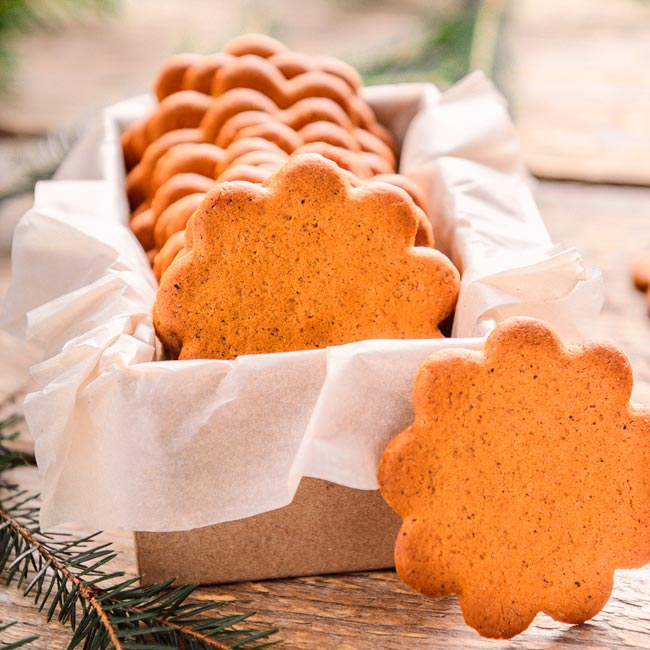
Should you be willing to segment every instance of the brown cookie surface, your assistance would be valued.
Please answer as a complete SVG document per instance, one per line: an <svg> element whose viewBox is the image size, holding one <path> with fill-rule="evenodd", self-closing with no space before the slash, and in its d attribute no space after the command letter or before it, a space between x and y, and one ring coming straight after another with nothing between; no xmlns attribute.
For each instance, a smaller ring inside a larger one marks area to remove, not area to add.
<svg viewBox="0 0 650 650"><path fill-rule="evenodd" d="M170 354L182 358L233 358L241 354L309 349L373 338L428 338L441 336L437 326L453 309L459 286L458 272L444 255L431 249L413 247L418 221L415 205L403 191L381 183L352 188L344 172L322 156L310 154L293 157L262 186L242 182L219 184L210 191L187 225L185 254L175 260L164 274L154 308L154 321L158 335Z"/></svg>
<svg viewBox="0 0 650 650"><path fill-rule="evenodd" d="M525 630L539 611L567 623L582 623L597 614L609 598L615 569L640 567L650 561L650 410L635 410L630 404L632 373L626 357L611 344L592 342L566 349L553 332L542 322L524 318L505 321L490 334L482 353L449 349L430 356L417 373L413 395L415 422L388 445L381 462L378 479L383 496L404 521L394 549L397 571L403 581L424 594L438 597L457 593L466 622L485 636L507 639Z"/></svg>
<svg viewBox="0 0 650 650"><path fill-rule="evenodd" d="M635 287L641 291L647 291L650 287L650 252L646 252L638 255L633 261L630 270Z"/></svg>

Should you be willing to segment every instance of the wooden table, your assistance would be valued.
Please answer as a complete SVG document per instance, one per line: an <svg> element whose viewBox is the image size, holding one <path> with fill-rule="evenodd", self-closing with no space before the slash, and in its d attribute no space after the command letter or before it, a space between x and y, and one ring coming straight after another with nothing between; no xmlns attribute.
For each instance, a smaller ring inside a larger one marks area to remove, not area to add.
<svg viewBox="0 0 650 650"><path fill-rule="evenodd" d="M287 648L302 650L317 648L324 650L464 648L552 649L582 647L595 649L650 648L650 565L642 570L617 572L614 593L606 607L592 622L572 628L540 615L530 629L509 643L483 640L464 624L455 596L436 601L422 597L400 583L392 571L268 581L202 588L197 597L228 599L227 612L257 611L252 624L279 627ZM579 247L588 263L601 268L605 277L606 304L601 318L594 325L594 335L612 339L627 352L633 365L636 382L633 399L650 404L650 358L645 343L650 333L650 325L643 296L632 289L627 270L631 258L643 245L650 245L650 190L565 183L540 183L536 189L537 198L554 240ZM29 647L35 650L67 648L70 632L54 623L45 628L45 618L12 587L0 587L0 621L19 620L23 622L0 636L3 642L37 632L43 636ZM117 565L131 574L136 570L131 536L122 532L107 535L121 552ZM35 468L18 470L16 479L29 488L38 489Z"/></svg>

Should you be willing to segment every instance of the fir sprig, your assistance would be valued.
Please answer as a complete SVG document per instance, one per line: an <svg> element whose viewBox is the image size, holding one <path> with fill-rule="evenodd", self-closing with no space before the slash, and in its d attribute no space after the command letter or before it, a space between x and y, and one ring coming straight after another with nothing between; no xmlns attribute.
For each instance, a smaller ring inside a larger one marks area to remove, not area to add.
<svg viewBox="0 0 650 650"><path fill-rule="evenodd" d="M244 650L262 649L280 641L270 639L278 630L241 629L239 625L248 620L254 613L217 617L214 612L224 605L224 601L187 602L199 585L173 586L173 580L151 585L138 585L139 577L127 577L123 571L111 571L110 565L117 555L109 543L99 543L98 532L81 538L65 533L43 533L38 524L39 508L37 498L5 480L0 474L0 570L7 584L14 584L33 600L50 622L55 617L75 630L68 648L82 647L88 650L113 648L120 650L167 648L198 650L238 648ZM4 445L7 421L0 422L0 471L29 462L23 455L12 451ZM24 645L33 639L16 642Z"/></svg>

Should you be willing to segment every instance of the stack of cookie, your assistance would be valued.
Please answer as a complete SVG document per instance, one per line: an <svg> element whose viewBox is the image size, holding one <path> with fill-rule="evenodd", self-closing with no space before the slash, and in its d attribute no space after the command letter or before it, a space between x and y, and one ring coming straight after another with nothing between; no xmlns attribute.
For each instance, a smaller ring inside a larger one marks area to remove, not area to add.
<svg viewBox="0 0 650 650"><path fill-rule="evenodd" d="M433 235L422 193L412 181L396 173L396 149L392 138L360 95L360 80L353 69L338 60L300 56L269 37L255 35L236 38L213 56L181 55L166 62L154 85L159 102L151 115L125 132L122 142L128 172L127 191L132 210L131 227L147 251L161 285L154 306L155 329L170 358L232 358L244 354L310 349L375 338L428 338L441 336L439 324L453 312L459 288L459 273L445 256L433 249Z"/></svg>
<svg viewBox="0 0 650 650"><path fill-rule="evenodd" d="M372 110L359 94L360 82L357 72L341 61L325 57L309 57L290 51L275 39L261 35L246 35L230 41L221 52L210 56L180 55L169 60L160 72L154 86L159 102L152 114L123 133L122 143L128 172L127 191L132 213L131 227L148 253L158 279L184 245L184 226L214 183L237 180L262 183L294 154L317 153L335 162L346 174L354 187L369 179L391 183L405 190L418 207L417 246L432 246L433 240L424 197L416 185L406 177L396 174L396 150L390 133L378 123Z"/></svg>

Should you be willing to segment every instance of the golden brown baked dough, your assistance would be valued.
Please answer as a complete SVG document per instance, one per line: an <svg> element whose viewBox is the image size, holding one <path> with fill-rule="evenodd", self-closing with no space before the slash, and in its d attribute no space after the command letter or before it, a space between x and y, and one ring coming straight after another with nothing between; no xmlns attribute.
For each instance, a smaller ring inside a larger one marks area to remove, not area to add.
<svg viewBox="0 0 650 650"><path fill-rule="evenodd" d="M177 129L164 134L148 146L140 162L128 173L126 181L126 190L130 205L133 209L151 196L150 184L154 169L160 157L172 147L180 143L201 142L203 138L202 132L197 129Z"/></svg>
<svg viewBox="0 0 650 650"><path fill-rule="evenodd" d="M413 395L415 422L388 445L379 468L379 486L386 500L404 520L395 547L396 570L403 581L424 594L437 597L457 593L466 622L485 636L506 639L525 630L539 611L567 623L579 624L596 615L609 599L615 569L641 567L650 561L650 411L631 407L632 373L625 355L611 344L595 341L567 349L546 324L532 319L514 318L499 325L491 333L482 352L451 348L430 356L417 373Z"/></svg>
<svg viewBox="0 0 650 650"><path fill-rule="evenodd" d="M155 94L159 102L162 102L167 96L184 89L184 81L186 73L195 65L200 65L204 58L200 55L191 53L181 53L167 59L156 76L152 85Z"/></svg>
<svg viewBox="0 0 650 650"><path fill-rule="evenodd" d="M205 196L205 192L195 192L182 197L170 204L158 217L155 221L153 233L155 248L161 250L169 238L174 234L185 229L187 222L191 216L198 207Z"/></svg>
<svg viewBox="0 0 650 650"><path fill-rule="evenodd" d="M183 230L200 193L207 191L213 182L240 180L262 183L294 153L319 153L349 172L349 182L356 187L364 180L376 177L403 188L425 209L416 187L394 175L396 160L392 138L377 122L373 112L359 94L359 77L353 69L339 61L325 57L309 57L291 52L275 39L257 35L247 35L229 42L222 52L209 56L179 55L166 62L155 81L154 88L160 103L152 114L122 135L127 168L132 168L127 177L127 192L134 217L133 228L148 250L161 253L169 237ZM418 219L416 245L429 246L433 244L432 227L425 213L416 208ZM157 269L163 269L173 258L168 252L159 259Z"/></svg>
<svg viewBox="0 0 650 650"><path fill-rule="evenodd" d="M459 286L458 272L442 254L429 248L413 248L418 220L415 206L403 191L382 183L368 183L352 189L345 172L320 155L294 156L262 186L243 182L217 184L209 193L188 223L185 238L185 254L176 258L163 275L154 308L155 329L169 353L180 358L232 358L241 354L315 348L371 338L424 338L440 336L438 325L453 310Z"/></svg>
<svg viewBox="0 0 650 650"><path fill-rule="evenodd" d="M267 58L287 50L286 46L277 40L265 34L249 33L234 38L227 42L222 49L225 52L234 56L241 56L249 54Z"/></svg>

